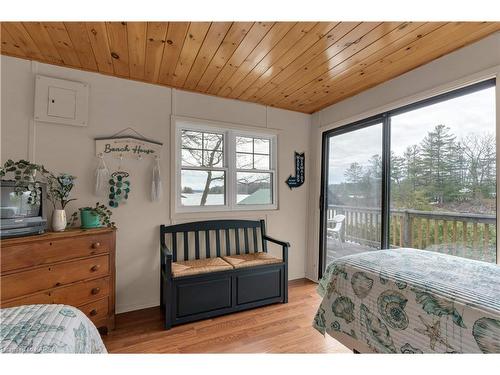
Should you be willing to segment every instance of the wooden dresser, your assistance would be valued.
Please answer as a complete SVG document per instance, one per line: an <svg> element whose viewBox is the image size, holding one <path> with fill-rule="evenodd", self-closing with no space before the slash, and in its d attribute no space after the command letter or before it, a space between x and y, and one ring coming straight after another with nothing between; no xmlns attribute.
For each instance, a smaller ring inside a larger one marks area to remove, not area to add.
<svg viewBox="0 0 500 375"><path fill-rule="evenodd" d="M28 304L65 304L77 307L91 319L97 327L106 331L114 328L115 301L115 230L106 228L89 230L71 229L64 232L52 232L41 235L1 240L1 307L10 307Z"/></svg>

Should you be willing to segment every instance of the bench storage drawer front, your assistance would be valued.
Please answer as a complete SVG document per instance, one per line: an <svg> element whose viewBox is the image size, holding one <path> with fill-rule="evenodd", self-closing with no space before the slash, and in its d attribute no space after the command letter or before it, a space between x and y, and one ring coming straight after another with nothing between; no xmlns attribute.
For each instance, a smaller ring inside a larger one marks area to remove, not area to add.
<svg viewBox="0 0 500 375"><path fill-rule="evenodd" d="M10 275L2 276L1 281L2 300L6 300L12 298L35 292L68 284L85 279L102 276L106 276L109 272L109 255L94 257L79 261L67 262L41 267Z"/></svg>
<svg viewBox="0 0 500 375"><path fill-rule="evenodd" d="M254 270L242 274L236 275L237 303L239 305L247 303L262 301L268 299L281 297L282 270L274 268L272 269L258 270Z"/></svg>
<svg viewBox="0 0 500 375"><path fill-rule="evenodd" d="M177 284L176 287L177 310L176 314L179 318L200 313L231 307L232 302L231 297L231 275L218 278L210 278L202 279L198 278L192 281L186 280Z"/></svg>

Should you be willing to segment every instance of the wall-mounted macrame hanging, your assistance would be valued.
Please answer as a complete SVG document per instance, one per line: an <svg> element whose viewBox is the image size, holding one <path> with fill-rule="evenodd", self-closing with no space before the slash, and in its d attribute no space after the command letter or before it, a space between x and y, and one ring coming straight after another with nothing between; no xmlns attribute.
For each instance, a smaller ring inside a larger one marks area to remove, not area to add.
<svg viewBox="0 0 500 375"><path fill-rule="evenodd" d="M106 188L109 178L110 173L108 168L105 162L102 153L98 157L99 160L97 168L95 172L95 184L94 193L98 196L102 195Z"/></svg>
<svg viewBox="0 0 500 375"><path fill-rule="evenodd" d="M147 138L135 130L129 127L109 137L101 137L95 139L96 145L96 155L99 159L99 163L95 175L96 179L95 184L95 192L98 196L106 189L109 198L108 203L111 207L116 207L127 200L130 192L130 183L129 178L130 174L122 169L122 163L123 159L152 160L151 198L153 201L160 200L162 195L162 183L160 173L160 154L162 143ZM110 174L104 159L108 157L120 160L118 170ZM109 188L104 189L105 185ZM125 134L128 132L133 134Z"/></svg>
<svg viewBox="0 0 500 375"><path fill-rule="evenodd" d="M111 174L109 181L109 206L115 208L121 203L127 200L130 192L130 188L129 173L119 170Z"/></svg>
<svg viewBox="0 0 500 375"><path fill-rule="evenodd" d="M162 182L160 172L160 167L159 158L157 157L154 164L153 163L152 176L151 197L152 201L157 201L161 200L163 187L162 189Z"/></svg>

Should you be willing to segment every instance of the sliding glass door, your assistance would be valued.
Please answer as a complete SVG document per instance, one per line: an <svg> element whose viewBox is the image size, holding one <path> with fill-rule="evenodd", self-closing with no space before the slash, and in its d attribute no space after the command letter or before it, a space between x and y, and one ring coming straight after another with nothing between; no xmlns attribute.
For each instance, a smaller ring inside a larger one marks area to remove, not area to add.
<svg viewBox="0 0 500 375"><path fill-rule="evenodd" d="M324 248L322 264L326 266L334 259L347 255L374 250L381 249L382 202L382 171L383 123L382 119L375 119L357 124L355 128L347 131L332 132L325 137L324 142L325 148L324 159L326 163L324 190Z"/></svg>
<svg viewBox="0 0 500 375"><path fill-rule="evenodd" d="M495 80L490 80L429 99L324 133L323 138L320 255L320 275L331 261L342 256L386 248L415 248L496 263L496 145Z"/></svg>

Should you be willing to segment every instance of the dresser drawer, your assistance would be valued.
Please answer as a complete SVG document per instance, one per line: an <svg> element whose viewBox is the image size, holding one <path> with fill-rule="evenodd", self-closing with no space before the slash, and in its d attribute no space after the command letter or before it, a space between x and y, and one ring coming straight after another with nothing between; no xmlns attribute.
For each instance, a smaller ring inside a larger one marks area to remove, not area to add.
<svg viewBox="0 0 500 375"><path fill-rule="evenodd" d="M11 244L5 246L3 243L1 254L1 268L2 274L9 271L46 264L83 257L107 253L113 248L113 232L104 233L58 239L51 238L44 240Z"/></svg>
<svg viewBox="0 0 500 375"><path fill-rule="evenodd" d="M52 297L47 293L39 293L28 296L6 301L1 301L0 307L5 308L14 307L23 305L44 304L52 304Z"/></svg>
<svg viewBox="0 0 500 375"><path fill-rule="evenodd" d="M107 319L109 314L109 298L105 298L100 300L87 304L77 307L90 319L91 319L94 324Z"/></svg>
<svg viewBox="0 0 500 375"><path fill-rule="evenodd" d="M13 274L6 275L1 277L1 297L2 301L48 289L65 285L82 280L107 276L110 270L109 255L107 255L90 258L44 266L29 270Z"/></svg>
<svg viewBox="0 0 500 375"><path fill-rule="evenodd" d="M105 297L107 297L112 289L110 284L111 280L109 276L104 278L81 282L76 283L65 287L61 287L44 291L40 293L18 298L1 303L2 308L9 307L33 304L65 304L73 306L77 306L83 304Z"/></svg>

